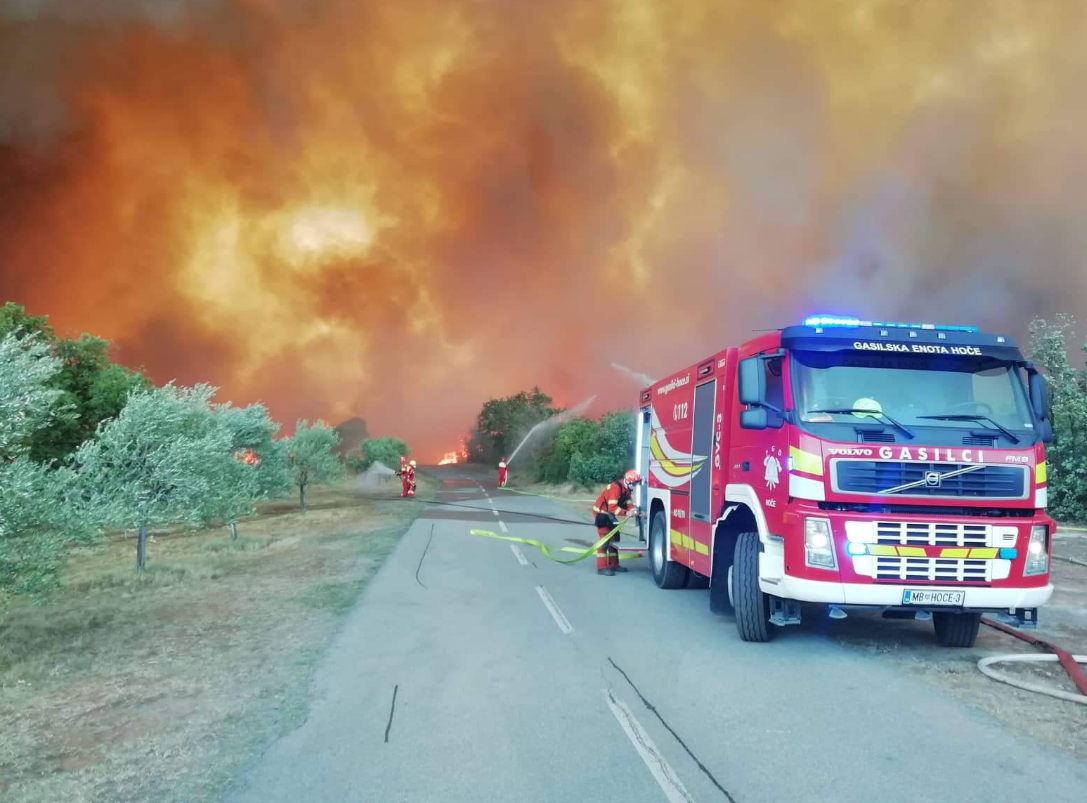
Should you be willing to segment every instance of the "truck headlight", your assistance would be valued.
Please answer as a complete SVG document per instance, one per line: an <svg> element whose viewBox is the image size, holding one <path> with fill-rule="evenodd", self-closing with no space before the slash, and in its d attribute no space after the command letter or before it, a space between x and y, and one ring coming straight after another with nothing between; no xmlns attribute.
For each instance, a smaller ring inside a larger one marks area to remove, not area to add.
<svg viewBox="0 0 1087 803"><path fill-rule="evenodd" d="M1048 534L1048 527L1044 525L1034 525L1031 530L1024 569L1024 576L1044 574L1048 571Z"/></svg>
<svg viewBox="0 0 1087 803"><path fill-rule="evenodd" d="M830 523L828 519L812 518L806 518L804 531L805 553L805 561L808 566L825 569L836 569L837 565Z"/></svg>

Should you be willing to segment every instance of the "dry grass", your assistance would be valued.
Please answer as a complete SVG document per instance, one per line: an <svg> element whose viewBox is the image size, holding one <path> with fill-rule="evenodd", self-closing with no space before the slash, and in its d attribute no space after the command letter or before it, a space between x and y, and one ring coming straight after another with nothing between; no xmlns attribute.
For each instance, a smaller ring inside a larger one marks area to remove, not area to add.
<svg viewBox="0 0 1087 803"><path fill-rule="evenodd" d="M977 668L978 659L994 654L1039 652L1026 643L988 627L981 628L976 646L971 649L946 649L935 645L931 624L915 622L887 622L875 615L852 615L844 622L824 624L827 630L836 635L841 642L868 654L876 654L908 673L996 719L1010 729L1036 741L1050 744L1087 761L1087 718L1081 705L1013 688L987 678ZM1087 655L1087 568L1056 562L1051 569L1055 591L1050 603L1040 610L1037 636L1055 643L1074 653ZM1033 681L1068 691L1075 690L1063 670L1055 664L1029 666L1006 664L995 667L999 672L1015 675L1029 674ZM1087 553L1087 537L1078 545L1071 539L1058 540L1055 547L1057 554Z"/></svg>
<svg viewBox="0 0 1087 803"><path fill-rule="evenodd" d="M380 499L390 491L363 492L353 484L313 491L310 513L299 514L290 500L267 504L259 517L241 524L241 538L232 542L222 530L156 536L149 547L149 569L143 577L134 574L134 541L119 538L73 556L64 589L45 606L18 603L0 616L0 799L7 801L204 801L217 799L234 774L270 740L300 723L306 712L309 671L325 649L336 625L423 505Z"/></svg>

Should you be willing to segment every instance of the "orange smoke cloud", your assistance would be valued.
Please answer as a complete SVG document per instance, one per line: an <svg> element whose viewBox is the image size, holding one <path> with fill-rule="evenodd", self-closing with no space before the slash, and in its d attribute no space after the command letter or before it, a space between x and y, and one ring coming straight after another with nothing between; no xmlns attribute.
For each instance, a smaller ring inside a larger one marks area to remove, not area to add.
<svg viewBox="0 0 1087 803"><path fill-rule="evenodd" d="M1085 111L1078 98L1087 65L1085 11L1074 4L905 2L576 2L275 0L15 0L0 6L0 295L51 315L61 330L97 332L118 342L120 360L147 368L155 380L211 381L239 404L262 398L280 419L367 417L372 433L402 435L423 455L437 459L486 398L538 383L569 404L596 393L608 406L630 403L635 385L609 367L613 360L652 374L813 310L970 322L1018 332L1033 314L1083 310L1087 294L1084 215Z"/></svg>

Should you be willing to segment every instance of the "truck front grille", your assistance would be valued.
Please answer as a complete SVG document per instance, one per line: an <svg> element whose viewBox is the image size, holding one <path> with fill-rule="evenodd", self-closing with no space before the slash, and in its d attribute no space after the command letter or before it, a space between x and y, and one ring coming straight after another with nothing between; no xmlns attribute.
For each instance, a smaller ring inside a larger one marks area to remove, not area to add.
<svg viewBox="0 0 1087 803"><path fill-rule="evenodd" d="M917 522L913 521L876 521L876 543L881 544L923 546L941 546L982 547L989 546L990 525L984 524Z"/></svg>
<svg viewBox="0 0 1087 803"><path fill-rule="evenodd" d="M986 560L928 558L916 557L880 557L876 558L876 579L885 581L936 582L989 582L990 578L989 571L991 562Z"/></svg>

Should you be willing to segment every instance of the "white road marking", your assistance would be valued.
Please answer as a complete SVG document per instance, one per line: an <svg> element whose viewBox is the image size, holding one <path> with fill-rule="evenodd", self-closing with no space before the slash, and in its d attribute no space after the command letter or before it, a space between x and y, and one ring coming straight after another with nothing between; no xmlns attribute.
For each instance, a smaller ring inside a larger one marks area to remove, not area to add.
<svg viewBox="0 0 1087 803"><path fill-rule="evenodd" d="M495 508L492 508L492 512L494 516L498 517L500 515L499 511Z"/></svg>
<svg viewBox="0 0 1087 803"><path fill-rule="evenodd" d="M604 690L604 696L609 707L638 753L669 801L673 803L693 803L693 799L667 761L659 751L641 724L635 717L626 704L616 699L610 690Z"/></svg>
<svg viewBox="0 0 1087 803"><path fill-rule="evenodd" d="M525 556L516 544L510 544L510 548L518 561L521 565L525 566L529 565L529 561L527 560Z"/></svg>
<svg viewBox="0 0 1087 803"><path fill-rule="evenodd" d="M556 622L561 632L565 634L571 633L573 629L566 617L547 591L543 586L537 586L536 591Z"/></svg>
<svg viewBox="0 0 1087 803"><path fill-rule="evenodd" d="M502 532L504 533L508 533L508 529L504 522L500 520L499 522L499 526Z"/></svg>

